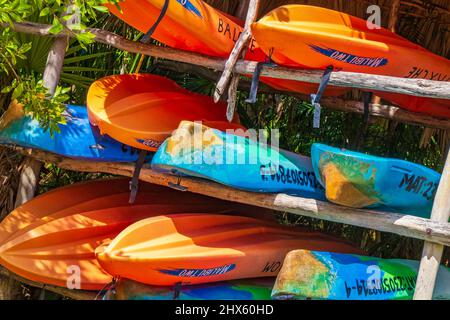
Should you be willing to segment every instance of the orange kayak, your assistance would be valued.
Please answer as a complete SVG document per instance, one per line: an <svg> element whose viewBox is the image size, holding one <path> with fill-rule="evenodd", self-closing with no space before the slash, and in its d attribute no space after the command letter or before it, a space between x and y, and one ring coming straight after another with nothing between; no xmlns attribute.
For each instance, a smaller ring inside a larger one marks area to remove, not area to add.
<svg viewBox="0 0 450 320"><path fill-rule="evenodd" d="M154 39L173 48L224 58L228 57L243 30L243 22L216 9L201 0L189 0L185 1L169 1L166 13L152 35ZM103 4L116 16L141 32L147 33L157 20L165 4L165 0L127 0L119 2L120 11L112 4ZM318 88L318 84L305 83L296 81L261 77L261 81L279 90L293 91L305 94L315 93ZM262 62L266 60L267 56L253 38L248 47L246 58L248 60ZM345 93L348 89L330 87L326 90L325 95L339 95Z"/></svg>
<svg viewBox="0 0 450 320"><path fill-rule="evenodd" d="M273 52L272 58L276 63L286 66L319 69L325 69L331 65L336 69L344 71L409 78L417 78L440 81L450 81L450 61L429 51L386 29L369 29L365 20L340 12L320 7L301 5L285 5L274 10L252 25L252 31L255 38L265 53ZM439 100L379 92L375 93L380 96L412 111L425 113L446 118L450 117L450 100Z"/></svg>
<svg viewBox="0 0 450 320"><path fill-rule="evenodd" d="M48 192L16 209L0 223L0 264L18 275L37 282L67 287L67 280L71 281L68 273L76 272L80 276L79 288L89 290L99 290L111 281L111 277L99 266L94 253L95 248L106 241L110 241L129 225L142 219L162 214L190 211L205 213L213 212L267 217L267 210L228 202L189 193L183 193L163 187L142 183L135 204L128 204L129 190L128 179L115 179L82 183ZM176 196L177 202L172 202Z"/></svg>
<svg viewBox="0 0 450 320"><path fill-rule="evenodd" d="M275 276L280 269L285 256L290 251L296 248L302 248L312 250L352 253L362 252L342 239L304 229L296 229L285 227L251 218L235 216L191 214L179 214L154 217L137 222L125 229L109 244L105 244L96 248L96 255L100 264L109 274L153 285L169 286L177 283L190 284L197 284L236 279Z"/></svg>
<svg viewBox="0 0 450 320"><path fill-rule="evenodd" d="M99 127L101 133L109 136L127 145L155 152L159 146L178 126L181 120L199 121L214 128L224 131L228 129L243 129L236 119L232 124L226 120L226 107L224 103L215 104L211 97L192 93L166 78L149 74L135 74L131 75L121 75L109 76L96 81L91 86L88 91L87 100L88 113L91 123Z"/></svg>

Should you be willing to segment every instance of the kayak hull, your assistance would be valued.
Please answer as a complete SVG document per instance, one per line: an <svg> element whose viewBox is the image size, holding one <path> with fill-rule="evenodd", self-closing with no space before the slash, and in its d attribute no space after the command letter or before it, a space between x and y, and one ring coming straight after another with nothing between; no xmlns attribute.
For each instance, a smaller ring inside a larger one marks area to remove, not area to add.
<svg viewBox="0 0 450 320"><path fill-rule="evenodd" d="M140 221L128 227L108 245L99 246L96 250L97 259L102 267L111 275L130 279L146 284L162 286L172 286L178 283L193 285L198 284L247 278L272 277L278 273L286 253L295 248L316 248L320 250L327 250L357 253L358 249L341 239L308 230L296 230L281 227L276 224L263 222L255 219L235 216L188 214L179 214L154 217Z"/></svg>
<svg viewBox="0 0 450 320"><path fill-rule="evenodd" d="M72 288L90 290L99 290L112 280L110 275L104 272L95 258L94 250L98 245L112 240L125 228L136 221L161 214L171 214L188 210L192 212L234 214L266 217L268 211L188 193L181 193L177 191L141 182L139 191L134 205L128 204L129 192L129 179L115 179L110 180L88 182L54 190L40 196L18 208L5 218L0 224L0 264L18 275L37 282ZM176 196L177 202L172 202Z"/></svg>
<svg viewBox="0 0 450 320"><path fill-rule="evenodd" d="M219 57L227 58L233 49L235 44L243 30L243 22L216 9L201 0L191 0L187 1L170 1L165 15L152 35L154 39L173 48ZM159 16L166 0L126 0L119 3L121 11L111 4L105 4L112 14L143 33L147 33L154 24ZM317 93L318 84L262 77L261 81L276 89L284 91L292 91L306 94ZM266 61L267 55L261 49L253 38L250 41L246 55L246 60L262 62ZM349 89L330 87L325 91L325 95L341 95Z"/></svg>
<svg viewBox="0 0 450 320"><path fill-rule="evenodd" d="M325 199L324 190L316 178L310 158L281 150L277 150L247 137L222 132L215 130L186 121L181 123L176 132L162 144L152 160L152 169L160 171L166 171L174 174L189 175L209 179L234 188L256 192L268 192L287 193L321 200Z"/></svg>
<svg viewBox="0 0 450 320"><path fill-rule="evenodd" d="M296 250L287 254L284 264L276 280L272 293L272 298L282 300L303 299L307 298L314 299L343 300L413 300L419 266L419 261L398 259L386 259L348 254L300 250ZM450 299L450 269L442 266L439 269L433 299L439 299L446 300Z"/></svg>
<svg viewBox="0 0 450 320"><path fill-rule="evenodd" d="M272 11L252 25L252 33L263 51L267 54L272 53L272 59L277 63L285 66L318 69L325 69L330 66L339 71L374 74L406 78L416 78L440 81L450 81L450 61L427 50L383 28L370 28L365 20L340 12L324 8L304 5L285 5ZM375 92L381 97L391 101L409 110L446 118L450 117L450 100L438 100L381 92Z"/></svg>
<svg viewBox="0 0 450 320"><path fill-rule="evenodd" d="M215 104L211 97L192 93L181 87L171 80L159 76L148 74L134 74L132 75L119 75L105 77L93 83L89 89L87 99L89 118L92 124L99 127L101 133L106 134L123 143L143 150L155 151L160 145L177 127L181 120L186 120L203 122L221 130L242 128L237 119L231 124L226 119L226 105L222 103Z"/></svg>
<svg viewBox="0 0 450 320"><path fill-rule="evenodd" d="M397 159L383 158L336 148L320 144L313 144L311 153L314 170L320 182L324 186L327 199L332 202L342 205L358 208L368 207L408 214L429 218L431 213L434 198L440 179L440 174L430 169L420 165Z"/></svg>

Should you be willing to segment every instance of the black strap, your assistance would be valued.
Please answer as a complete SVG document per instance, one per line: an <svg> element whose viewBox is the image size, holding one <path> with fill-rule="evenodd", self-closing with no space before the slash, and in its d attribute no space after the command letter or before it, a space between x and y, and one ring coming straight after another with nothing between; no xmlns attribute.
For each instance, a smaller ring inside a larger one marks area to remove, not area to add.
<svg viewBox="0 0 450 320"><path fill-rule="evenodd" d="M246 99L245 102L253 104L256 103L261 73L264 66L274 67L278 66L272 61L272 57L274 49L275 48L271 48L269 52L269 54L265 62L258 62L252 76L252 80L251 85L249 98Z"/></svg>
<svg viewBox="0 0 450 320"><path fill-rule="evenodd" d="M332 70L333 72L333 66L328 66L324 72L322 77L321 80L317 93L311 95L312 101L313 104L318 103L320 103L320 101L325 90L329 82L331 75Z"/></svg>
<svg viewBox="0 0 450 320"><path fill-rule="evenodd" d="M328 66L324 72L320 82L318 90L316 94L311 94L311 102L314 107L314 114L313 127L315 128L319 128L320 126L321 108L320 101L326 88L327 87L333 70L333 66Z"/></svg>
<svg viewBox="0 0 450 320"><path fill-rule="evenodd" d="M135 165L135 166L132 179L130 182L130 194L129 203L132 204L135 202L136 196L138 191L138 187L139 179L140 172L145 162L147 154L147 150L140 150L138 159Z"/></svg>
<svg viewBox="0 0 450 320"><path fill-rule="evenodd" d="M160 23L164 17L167 11L169 5L169 1L171 0L165 0L165 2L158 18L151 28L150 28L141 40L142 43L146 43L150 41L150 39Z"/></svg>
<svg viewBox="0 0 450 320"><path fill-rule="evenodd" d="M276 65L275 63L271 62L258 62L253 74L252 79L250 93L249 98L244 101L252 104L256 103L257 99L258 88L259 86L261 72L263 67L267 66L271 67L275 67Z"/></svg>
<svg viewBox="0 0 450 320"><path fill-rule="evenodd" d="M182 282L177 282L174 287L174 291L173 300L178 300L180 295L180 293L182 289Z"/></svg>

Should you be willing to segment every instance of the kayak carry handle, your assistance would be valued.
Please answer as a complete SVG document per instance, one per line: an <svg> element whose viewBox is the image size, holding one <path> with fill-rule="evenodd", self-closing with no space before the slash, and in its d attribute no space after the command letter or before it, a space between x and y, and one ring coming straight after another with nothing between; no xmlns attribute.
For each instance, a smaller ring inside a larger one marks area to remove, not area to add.
<svg viewBox="0 0 450 320"><path fill-rule="evenodd" d="M320 82L318 90L316 94L311 94L311 103L314 107L314 111L313 128L318 128L320 127L320 123L321 109L320 101L325 90L329 82L331 75L332 70L333 71L334 67L330 65L325 70Z"/></svg>
<svg viewBox="0 0 450 320"><path fill-rule="evenodd" d="M139 178L140 173L146 159L147 155L147 151L145 150L140 150L138 159L136 162L133 174L132 179L130 182L130 192L129 203L132 204L134 203L137 195L138 190Z"/></svg>

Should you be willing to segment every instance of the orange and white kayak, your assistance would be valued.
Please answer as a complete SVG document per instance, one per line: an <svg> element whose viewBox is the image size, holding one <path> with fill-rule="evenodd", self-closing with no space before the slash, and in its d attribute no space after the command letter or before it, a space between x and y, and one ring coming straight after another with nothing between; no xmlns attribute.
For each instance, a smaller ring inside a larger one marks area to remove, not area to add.
<svg viewBox="0 0 450 320"><path fill-rule="evenodd" d="M243 30L244 22L210 6L202 0L171 0L168 4L166 12L152 35L154 39L173 48L224 58L228 57ZM166 0L126 0L119 2L120 12L114 4L104 4L112 13L122 20L143 33L147 33L159 18L164 7ZM279 90L300 92L306 94L315 93L318 88L318 84L307 83L295 81L262 77L261 81ZM251 39L246 56L247 60L262 62L266 60L267 56L260 48L255 39ZM329 87L326 91L325 95L339 95L345 93L349 89Z"/></svg>
<svg viewBox="0 0 450 320"><path fill-rule="evenodd" d="M118 235L109 245L105 244L96 248L96 256L101 266L111 275L130 279L140 282L153 285L169 286L177 283L188 284L196 284L246 278L275 276L280 269L285 256L290 251L296 248L306 248L313 250L352 253L361 252L345 240L305 229L296 229L285 227L251 218L235 216L191 214L187 214L167 215L149 218L131 225Z"/></svg>
<svg viewBox="0 0 450 320"><path fill-rule="evenodd" d="M25 278L42 283L91 290L100 290L111 281L111 276L102 269L95 258L94 250L99 245L114 238L125 228L136 221L161 214L170 214L189 210L193 212L235 214L268 217L267 210L228 202L189 193L183 193L163 187L142 183L134 205L128 204L129 190L128 179L115 179L82 183L52 191L38 197L18 208L5 218L0 224L0 265ZM175 204L173 198L177 199Z"/></svg>
<svg viewBox="0 0 450 320"><path fill-rule="evenodd" d="M163 77L149 74L134 74L132 75L116 75L103 78L94 82L89 89L87 97L87 103L89 119L93 125L98 126L101 132L127 145L134 147L151 151L155 151L159 146L178 126L182 120L199 121L214 128L224 131L228 129L243 129L236 118L235 122L229 123L226 118L226 107L224 103L215 104L211 97L193 93L179 86L173 81Z"/></svg>
<svg viewBox="0 0 450 320"><path fill-rule="evenodd" d="M276 63L286 66L319 69L325 69L331 65L337 70L352 72L392 76L406 78L416 78L440 81L450 81L450 60L431 52L384 28L372 29L368 27L367 21L341 12L319 7L303 5L285 5L274 10L252 25L252 32L258 44L266 54L272 52L272 58ZM380 96L412 111L425 113L441 117L450 118L450 100L440 100L380 92L375 92Z"/></svg>

